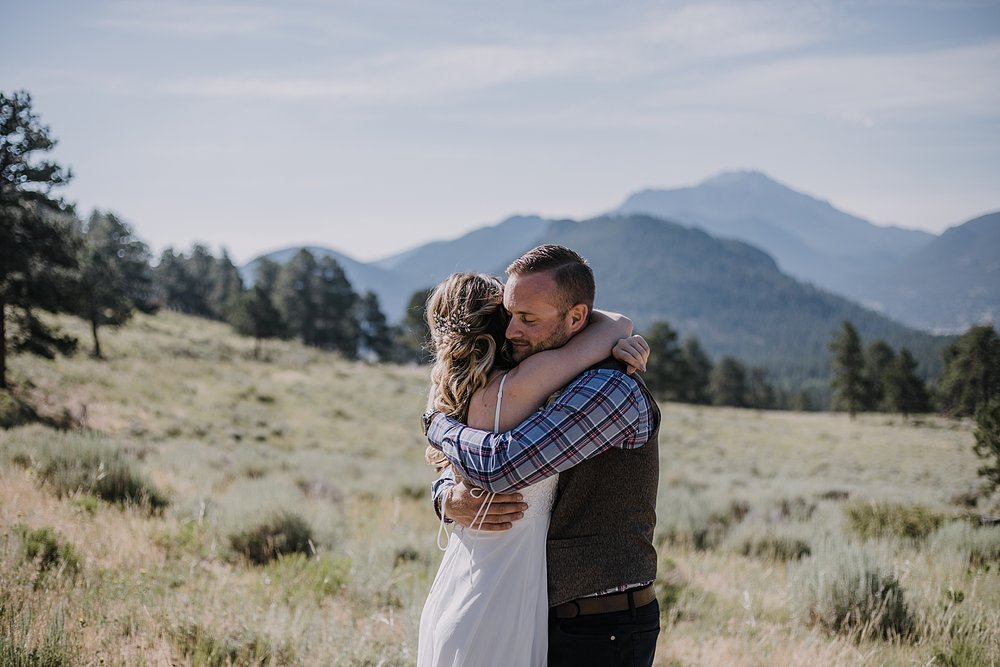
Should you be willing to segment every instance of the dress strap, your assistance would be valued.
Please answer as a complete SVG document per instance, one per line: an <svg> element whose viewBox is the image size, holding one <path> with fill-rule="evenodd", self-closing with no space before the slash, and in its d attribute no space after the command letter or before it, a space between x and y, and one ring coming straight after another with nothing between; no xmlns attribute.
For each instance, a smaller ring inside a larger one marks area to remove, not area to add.
<svg viewBox="0 0 1000 667"><path fill-rule="evenodd" d="M500 432L500 422L501 406L503 394L503 388L508 374L505 372L501 379L498 391L495 415L494 428L493 430L495 433Z"/></svg>

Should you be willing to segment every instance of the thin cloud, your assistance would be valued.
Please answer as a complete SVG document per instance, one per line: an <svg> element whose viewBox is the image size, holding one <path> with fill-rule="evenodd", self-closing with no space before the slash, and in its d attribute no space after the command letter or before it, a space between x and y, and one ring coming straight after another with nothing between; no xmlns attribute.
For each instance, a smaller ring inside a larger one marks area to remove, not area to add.
<svg viewBox="0 0 1000 667"><path fill-rule="evenodd" d="M241 4L171 3L139 1L115 2L107 15L92 21L98 26L123 31L201 37L236 35L260 35L273 29L276 24L282 22L282 14L270 8Z"/></svg>

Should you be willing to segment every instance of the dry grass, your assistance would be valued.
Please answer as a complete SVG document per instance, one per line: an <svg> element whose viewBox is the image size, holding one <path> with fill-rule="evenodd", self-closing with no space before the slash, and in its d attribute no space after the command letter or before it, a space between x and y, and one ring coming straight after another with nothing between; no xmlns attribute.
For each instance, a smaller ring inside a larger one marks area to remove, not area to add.
<svg viewBox="0 0 1000 667"><path fill-rule="evenodd" d="M104 335L108 362L79 357L51 362L16 356L12 361L13 379L33 394L43 414L69 414L131 460L172 501L161 517L78 494L60 498L12 458L26 448L44 449L66 437L39 425L0 431L0 632L5 642L16 636L22 648L40 647L54 634L72 665L212 665L216 664L413 665L420 608L440 557L434 545L436 526L425 495L432 473L423 463L417 417L424 403L426 371L418 368L372 367L282 342L267 342L264 361L253 360L253 341L236 337L224 326L163 312ZM970 424L929 417L906 421L891 416L775 413L664 404L658 537L672 606L665 611L657 665L860 665L997 664L1000 660L1000 539L995 531L952 520L970 508L952 504L978 485ZM905 592L915 631L907 638L880 639L823 630L797 618L794 580L800 569L820 562L824 544L851 541L861 549L880 548ZM284 510L304 518L313 529L316 556L296 555L255 567L234 556L228 537ZM941 528L920 541L886 536L867 543L849 531L843 507L873 502L922 507L945 521ZM12 538L16 526L50 529L75 550L81 561L76 577L48 576L37 587ZM84 325L66 318L62 325L85 337ZM799 542L810 545L811 555L794 558Z"/></svg>

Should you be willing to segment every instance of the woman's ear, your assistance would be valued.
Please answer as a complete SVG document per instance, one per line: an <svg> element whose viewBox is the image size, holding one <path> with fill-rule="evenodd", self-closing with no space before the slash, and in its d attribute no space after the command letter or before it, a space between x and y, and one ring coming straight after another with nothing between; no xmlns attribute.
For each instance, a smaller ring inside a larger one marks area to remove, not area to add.
<svg viewBox="0 0 1000 667"><path fill-rule="evenodd" d="M590 311L587 305L580 303L570 308L567 314L571 334L575 334L584 328L589 320Z"/></svg>

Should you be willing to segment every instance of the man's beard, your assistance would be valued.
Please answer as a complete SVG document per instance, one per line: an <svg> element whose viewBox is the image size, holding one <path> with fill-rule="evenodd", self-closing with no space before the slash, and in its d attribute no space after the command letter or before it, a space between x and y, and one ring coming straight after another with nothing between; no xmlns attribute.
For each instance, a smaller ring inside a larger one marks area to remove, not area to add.
<svg viewBox="0 0 1000 667"><path fill-rule="evenodd" d="M528 357L538 352L560 347L566 343L570 337L565 331L556 331L547 338L539 342L525 345L518 345L510 344L511 356L516 363L519 363Z"/></svg>

